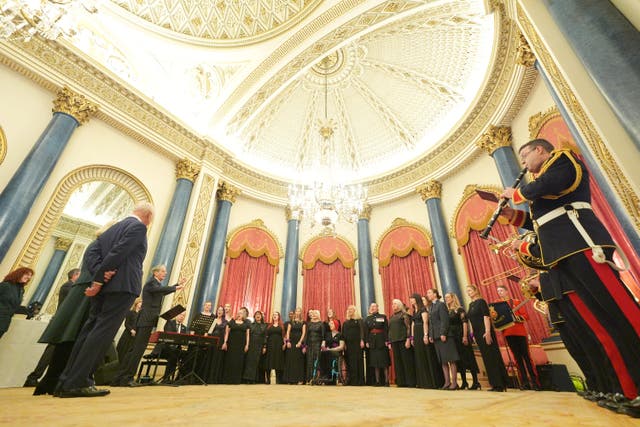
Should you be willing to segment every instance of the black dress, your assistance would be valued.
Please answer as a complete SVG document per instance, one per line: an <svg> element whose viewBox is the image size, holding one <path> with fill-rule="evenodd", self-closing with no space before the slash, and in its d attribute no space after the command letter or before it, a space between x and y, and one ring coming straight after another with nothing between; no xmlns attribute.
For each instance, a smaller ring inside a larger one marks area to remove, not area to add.
<svg viewBox="0 0 640 427"><path fill-rule="evenodd" d="M419 388L435 388L435 382L432 371L434 370L431 366L431 360L428 355L427 348L427 344L424 343L425 334L422 314L427 312L425 307L418 311L412 316L414 341L414 358L415 364L416 386ZM435 367L440 369L440 365Z"/></svg>
<svg viewBox="0 0 640 427"><path fill-rule="evenodd" d="M131 348L135 339L135 336L131 334L131 330L136 330L137 320L139 316L139 311L132 310L125 316L124 326L124 330L117 344L116 348L118 355L118 361L124 361L126 355Z"/></svg>
<svg viewBox="0 0 640 427"><path fill-rule="evenodd" d="M244 348L246 344L246 332L249 325L245 322L237 323L234 318L226 325L229 329L229 335L227 341L227 348L224 361L223 384L240 384L242 381L242 377L244 366L245 355Z"/></svg>
<svg viewBox="0 0 640 427"><path fill-rule="evenodd" d="M262 351L266 344L266 336L267 324L263 323L251 323L249 326L250 334L249 349L246 355L243 377L242 378L244 382L251 383L265 383L264 364L261 365Z"/></svg>
<svg viewBox="0 0 640 427"><path fill-rule="evenodd" d="M218 341L217 346L208 348L206 355L206 365L205 382L209 384L218 384L222 383L222 378L225 352L220 349L224 341L225 330L227 323L226 319L223 317L221 323L213 323L214 327L210 334L212 336L218 337Z"/></svg>
<svg viewBox="0 0 640 427"><path fill-rule="evenodd" d="M344 355L347 368L347 385L365 385L364 370L364 365L363 350L360 345L364 338L364 323L362 319L347 319L342 327L342 333L345 343L345 348Z"/></svg>
<svg viewBox="0 0 640 427"><path fill-rule="evenodd" d="M473 334L480 350L491 387L498 389L506 389L507 383L507 374L500 351L498 346L494 329L491 326L492 345L487 345L483 336L485 333L484 317L489 315L489 309L485 300L480 298L471 302L468 309L468 317L473 329Z"/></svg>
<svg viewBox="0 0 640 427"><path fill-rule="evenodd" d="M265 361L265 368L268 374L272 370L276 371L277 382L282 383L282 372L284 369L284 352L283 347L284 343L283 330L282 326L274 326L273 324L269 324L266 331L266 345L267 349Z"/></svg>
<svg viewBox="0 0 640 427"><path fill-rule="evenodd" d="M325 331L324 324L321 322L307 322L306 327L307 327L306 344L306 377L307 381L312 380L315 376L319 361L321 344L324 339Z"/></svg>
<svg viewBox="0 0 640 427"><path fill-rule="evenodd" d="M454 334L455 342L460 359L457 363L458 367L458 371L464 374L465 370L476 373L479 371L470 341L468 341L468 345L464 345L462 340L464 331L463 325L468 321L467 314L463 308L459 307L456 311L449 310L450 326L450 332Z"/></svg>
<svg viewBox="0 0 640 427"><path fill-rule="evenodd" d="M304 323L299 321L293 321L289 323L290 328L289 337L291 348L287 348L285 352L285 364L283 377L284 383L295 384L305 381L305 356L302 350L302 346L296 349L296 344L301 340L303 331Z"/></svg>

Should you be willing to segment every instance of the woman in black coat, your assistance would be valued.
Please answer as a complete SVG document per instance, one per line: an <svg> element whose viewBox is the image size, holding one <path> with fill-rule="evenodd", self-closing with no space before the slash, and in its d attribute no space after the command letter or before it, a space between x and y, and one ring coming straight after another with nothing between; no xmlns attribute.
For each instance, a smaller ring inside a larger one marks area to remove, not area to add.
<svg viewBox="0 0 640 427"><path fill-rule="evenodd" d="M8 274L0 284L0 339L7 330L8 330L12 317L20 306L24 293L24 287L31 279L34 273L32 269L25 267L21 267Z"/></svg>

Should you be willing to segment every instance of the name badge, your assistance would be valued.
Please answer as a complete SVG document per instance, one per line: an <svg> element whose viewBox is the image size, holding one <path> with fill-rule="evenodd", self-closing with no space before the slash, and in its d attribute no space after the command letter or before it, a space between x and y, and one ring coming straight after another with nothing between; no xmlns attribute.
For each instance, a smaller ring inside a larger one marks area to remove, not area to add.
<svg viewBox="0 0 640 427"><path fill-rule="evenodd" d="M384 318L376 318L376 322L382 322L382 323L384 322Z"/></svg>

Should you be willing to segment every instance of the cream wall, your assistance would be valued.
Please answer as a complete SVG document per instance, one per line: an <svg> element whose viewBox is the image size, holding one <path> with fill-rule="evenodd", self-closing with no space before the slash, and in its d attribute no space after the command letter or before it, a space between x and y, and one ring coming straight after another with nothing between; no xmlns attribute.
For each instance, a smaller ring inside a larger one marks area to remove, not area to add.
<svg viewBox="0 0 640 427"><path fill-rule="evenodd" d="M32 206L30 214L0 266L0 275L6 274L11 268L37 221L61 180L68 174L78 168L94 164L108 165L123 169L138 179L148 190L156 207L156 216L149 233L149 249L144 271L148 270L169 206L175 186L175 163L99 120L92 118L89 122L76 129L44 187ZM0 167L0 189L5 187L51 119L52 102L55 96L24 77L0 65L0 91L5 99L13 99L17 101L0 103L0 124L3 128L7 137L7 155ZM35 277L33 283L37 283L40 277ZM47 260L45 253L41 259Z"/></svg>

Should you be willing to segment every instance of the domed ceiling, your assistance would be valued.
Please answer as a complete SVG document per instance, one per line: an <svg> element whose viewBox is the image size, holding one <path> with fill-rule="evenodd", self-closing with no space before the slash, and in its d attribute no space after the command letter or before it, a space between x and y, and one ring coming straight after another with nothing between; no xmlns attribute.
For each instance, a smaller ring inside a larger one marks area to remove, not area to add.
<svg viewBox="0 0 640 427"><path fill-rule="evenodd" d="M301 182L327 150L320 135L320 123L331 123L331 153L344 181L373 183L423 162L457 132L474 111L496 61L500 60L496 50L499 36L494 14L487 12L485 0L413 0L267 1L112 0L101 7L99 20L85 20L73 44L94 61L101 64L215 146L227 153L245 175L259 176L276 183Z"/></svg>

